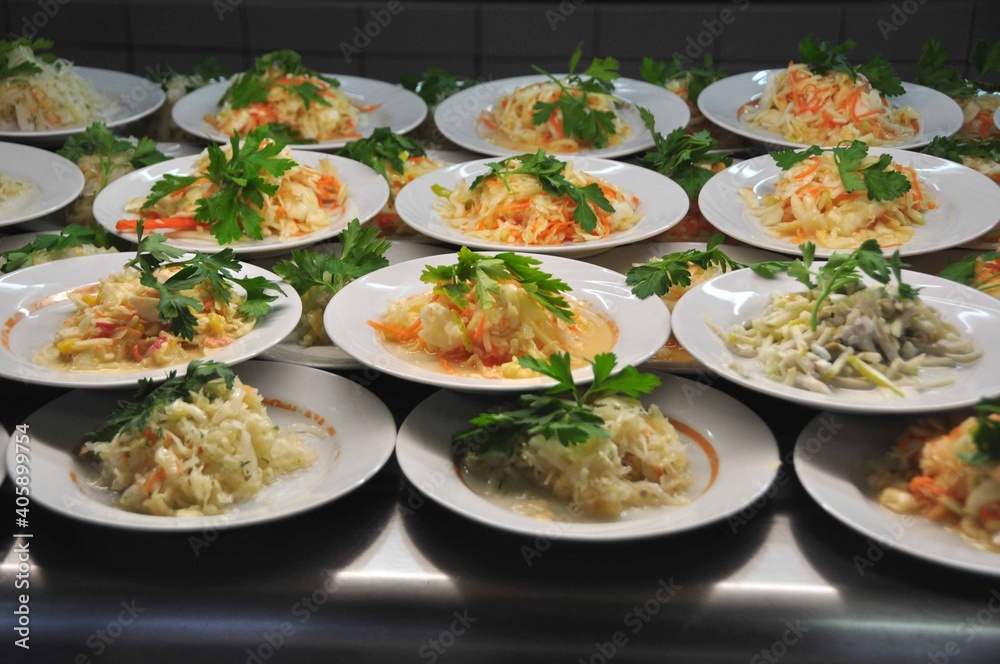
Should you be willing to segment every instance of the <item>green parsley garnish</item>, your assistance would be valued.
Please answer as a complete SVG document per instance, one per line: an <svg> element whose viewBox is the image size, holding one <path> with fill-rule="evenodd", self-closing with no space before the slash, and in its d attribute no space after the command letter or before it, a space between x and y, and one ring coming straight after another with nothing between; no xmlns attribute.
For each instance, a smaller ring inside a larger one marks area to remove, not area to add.
<svg viewBox="0 0 1000 664"><path fill-rule="evenodd" d="M647 109L639 107L640 114L654 141L654 149L638 159L645 165L677 182L692 200L696 199L701 189L715 173L709 166L718 162L728 166L732 164L732 159L728 155L714 151L717 147L717 142L705 129L689 135L683 128L677 128L665 136L655 131L655 118Z"/></svg>
<svg viewBox="0 0 1000 664"><path fill-rule="evenodd" d="M922 149L923 153L939 157L962 164L964 157L973 157L987 159L1000 163L1000 136L994 136L984 139L977 139L970 137L948 137L940 136L934 138L931 143Z"/></svg>
<svg viewBox="0 0 1000 664"><path fill-rule="evenodd" d="M984 292L1000 288L1000 274L988 274L977 278L980 264L992 261L1000 260L1000 251L993 251L981 255L973 254L964 257L960 260L949 264L939 272L938 276L963 284Z"/></svg>
<svg viewBox="0 0 1000 664"><path fill-rule="evenodd" d="M626 283L632 287L632 293L642 300L652 296L664 296L673 286L686 287L691 285L690 265L695 265L705 270L714 265L721 267L723 272L742 268L747 266L731 258L719 247L725 239L721 233L710 238L704 251L694 249L665 255L661 258L629 269L626 276Z"/></svg>
<svg viewBox="0 0 1000 664"><path fill-rule="evenodd" d="M265 173L277 178L296 165L295 161L279 156L285 145L279 142L261 143L269 136L264 128L257 128L248 133L242 145L239 136L235 134L229 139L232 153L228 160L221 146L213 144L208 145L209 164L205 173L186 176L166 174L154 184L142 208L147 209L167 195L191 185L203 177L219 186L211 195L198 200L194 220L211 224L211 232L222 245L235 242L245 235L251 239L263 239L261 226L263 221L260 211L267 196L273 196L280 187L265 180Z"/></svg>
<svg viewBox="0 0 1000 664"><path fill-rule="evenodd" d="M545 309L561 320L573 324L574 318L570 306L561 294L571 289L566 283L534 267L542 262L538 259L509 252L499 253L491 257L473 252L464 246L457 254L457 263L445 266L427 266L421 275L421 282L435 284L434 292L446 297L460 309L466 308L469 303L466 296L473 291L475 304L483 309L489 309L495 304L501 280L516 280L525 292Z"/></svg>
<svg viewBox="0 0 1000 664"><path fill-rule="evenodd" d="M450 73L440 68L431 66L423 74L422 80L413 74L404 73L399 80L403 87L416 93L430 106L435 106L456 93L478 84L476 79Z"/></svg>
<svg viewBox="0 0 1000 664"><path fill-rule="evenodd" d="M393 133L389 127L379 127L374 130L371 136L347 143L337 154L364 164L370 167L385 178L389 183L389 176L386 165L390 167L398 174L403 175L405 167L405 160L411 157L426 157L426 153L423 147L416 141L410 137Z"/></svg>
<svg viewBox="0 0 1000 664"><path fill-rule="evenodd" d="M973 441L977 449L977 461L984 463L990 461L1000 460L1000 420L993 418L1000 415L1000 404L995 400L984 399L975 406L976 429L973 435Z"/></svg>
<svg viewBox="0 0 1000 664"><path fill-rule="evenodd" d="M14 66L9 64L9 55L16 48L25 46L31 49L35 58L46 63L53 63L57 58L53 53L42 53L52 49L54 44L51 40L39 38L34 40L27 36L23 36L15 40L0 40L0 78L19 75L24 75L41 73L42 69L32 61L26 60Z"/></svg>
<svg viewBox="0 0 1000 664"><path fill-rule="evenodd" d="M471 191L490 178L499 177L509 189L508 176L517 174L533 176L538 180L543 190L553 196L567 196L575 202L574 219L584 232L591 233L597 226L597 217L589 202L607 213L615 210L597 183L592 183L582 187L572 184L562 174L566 163L540 149L534 154L526 154L509 157L499 162L488 162L489 171L477 177L470 186ZM515 168L511 166L516 160L520 165Z"/></svg>
<svg viewBox="0 0 1000 664"><path fill-rule="evenodd" d="M858 249L848 254L836 252L814 272L812 266L816 246L810 242L798 245L803 257L790 261L771 261L747 265L758 274L769 278L783 271L817 293L811 316L811 327L815 331L818 325L818 317L821 306L832 294L860 288L865 274L880 284L888 284L893 277L898 286L898 296L902 299L915 299L920 291L902 281L901 269L909 266L901 260L898 248L889 259L885 258L878 242L872 239L865 241Z"/></svg>
<svg viewBox="0 0 1000 664"><path fill-rule="evenodd" d="M230 368L224 364L214 361L193 360L188 365L186 375L178 378L176 371L171 371L163 383L156 385L149 379L141 379L136 393L131 400L121 400L100 426L84 436L87 441L111 441L117 434L142 431L147 427L147 422L158 408L168 405L180 399L185 399L197 392L213 381L223 381L227 389L232 388L235 377ZM208 393L209 399L214 399L219 395Z"/></svg>
<svg viewBox="0 0 1000 664"><path fill-rule="evenodd" d="M45 250L53 252L85 245L91 245L101 248L108 248L112 246L109 238L103 227L95 223L89 226L84 226L76 224L69 224L57 234L40 234L30 243L20 248L0 253L0 272L8 273L33 264L34 255Z"/></svg>
<svg viewBox="0 0 1000 664"><path fill-rule="evenodd" d="M550 355L548 361L526 356L517 359L521 366L554 379L558 383L542 395L524 394L518 398L519 409L497 413L482 413L470 420L471 429L453 434L452 438L454 450L479 455L491 454L510 457L519 445L537 434L557 440L565 446L583 443L595 438L608 439L610 435L602 418L594 412L592 406L599 399L620 394L635 398L653 391L662 382L655 375L640 372L631 365L624 367L616 376L610 376L617 362L614 353L597 354L589 363L593 366L594 382L583 392L574 384L568 352Z"/></svg>
<svg viewBox="0 0 1000 664"><path fill-rule="evenodd" d="M824 41L816 42L810 35L799 42L798 48L803 62L814 74L822 75L830 71L846 73L855 81L859 73L863 75L873 87L887 96L897 96L905 93L901 80L890 63L880 56L875 55L862 65L854 66L847 61L846 54L856 47L856 42L849 40L836 46Z"/></svg>
<svg viewBox="0 0 1000 664"><path fill-rule="evenodd" d="M300 97L307 111L312 102L325 106L332 105L322 95L322 88L308 79L320 80L335 88L341 84L336 79L328 77L302 65L301 55L291 50L280 50L257 57L250 70L236 76L219 101L221 107L227 100L233 108L244 108L256 103L266 103L271 89L280 88ZM303 77L308 80L295 81Z"/></svg>
<svg viewBox="0 0 1000 664"><path fill-rule="evenodd" d="M615 58L594 58L589 67L581 74L575 73L582 51L582 44L571 55L568 78L563 82L536 65L532 65L534 70L547 77L561 89L558 99L552 102L537 101L534 106L532 120L535 125L540 125L548 121L556 110L561 111L563 135L569 138L575 137L581 141L597 148L605 147L616 130L614 125L615 115L613 111L598 111L588 106L588 94L612 94L614 90L613 82L621 76L618 71L619 63Z"/></svg>
<svg viewBox="0 0 1000 664"><path fill-rule="evenodd" d="M1000 39L987 46L985 41L979 41L973 49L970 62L979 73L974 79L968 79L957 70L946 65L947 51L937 39L931 37L924 43L916 68L916 79L918 83L935 89L953 98L962 98L974 96L982 90L990 92L1000 90L1000 86L989 83L983 79L989 74L1000 71Z"/></svg>
<svg viewBox="0 0 1000 664"><path fill-rule="evenodd" d="M334 294L351 281L388 265L388 260L383 256L391 243L379 237L379 229L375 226L362 227L358 220L354 218L339 236L343 249L339 258L329 254L299 250L292 250L292 260L283 260L274 266L273 271L281 276L302 296L313 287L325 288Z"/></svg>
<svg viewBox="0 0 1000 664"><path fill-rule="evenodd" d="M855 139L849 145L830 148L821 148L815 145L798 152L792 149L773 152L771 156L782 170L787 170L796 164L812 156L818 156L824 152L832 152L845 191L849 193L859 190L865 190L869 200L890 201L901 196L911 189L911 182L902 172L889 168L893 158L888 154L882 154L876 162L862 169L861 164L868 155L868 145Z"/></svg>
<svg viewBox="0 0 1000 664"><path fill-rule="evenodd" d="M276 142L284 144L313 144L318 143L316 139L303 137L299 130L285 123L270 122L260 126L260 130L264 132L265 136Z"/></svg>
<svg viewBox="0 0 1000 664"><path fill-rule="evenodd" d="M136 257L125 264L140 271L140 283L158 292L158 320L181 338L189 340L195 336L196 317L194 311L204 311L205 303L182 293L207 281L215 298L229 304L233 294L233 285L239 285L245 292L245 298L237 310L250 318L263 317L273 309L270 303L278 297L267 292L282 293L278 284L261 276L240 278L233 275L241 270L241 265L232 249L227 248L210 255L197 252L189 259L176 260L185 254L184 250L166 244L166 238L160 234L143 235L143 221L139 220L136 227L138 247ZM161 284L155 273L158 268L180 268Z"/></svg>
<svg viewBox="0 0 1000 664"><path fill-rule="evenodd" d="M186 92L191 92L215 80L225 79L229 77L231 73L227 67L220 62L213 55L207 54L201 57L193 67L190 74L175 71L169 65L163 70L158 70L150 73L149 78L166 90L168 83L175 77L181 77L185 79L185 84L184 88Z"/></svg>
<svg viewBox="0 0 1000 664"><path fill-rule="evenodd" d="M83 132L69 137L63 147L58 150L58 154L78 164L84 156L95 156L99 160L101 176L99 187L102 191L107 184L111 173L122 164L128 162L135 170L171 159L159 151L155 142L147 137L140 138L136 144L126 139L114 135L107 125L96 121Z"/></svg>
<svg viewBox="0 0 1000 664"><path fill-rule="evenodd" d="M725 77L725 73L714 68L712 55L706 54L702 65L696 65L684 70L681 59L675 56L669 66L664 61L657 61L649 57L644 57L640 69L640 77L647 82L665 87L668 82L675 80L682 79L687 81L687 99L692 103L696 103L701 92L712 83L721 78Z"/></svg>

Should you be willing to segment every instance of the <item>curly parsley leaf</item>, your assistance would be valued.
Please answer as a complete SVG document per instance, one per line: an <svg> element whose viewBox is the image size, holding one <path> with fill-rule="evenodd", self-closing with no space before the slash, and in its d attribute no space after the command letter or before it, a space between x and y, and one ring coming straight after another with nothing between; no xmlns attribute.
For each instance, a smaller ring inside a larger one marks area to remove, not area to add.
<svg viewBox="0 0 1000 664"><path fill-rule="evenodd" d="M555 197L566 196L573 200L576 205L574 212L574 220L585 233L593 232L597 224L597 216L590 204L606 212L613 213L614 209L597 183L593 183L580 187L570 182L562 174L566 163L540 149L534 154L526 154L509 157L499 162L491 162L487 164L489 171L473 179L470 189L475 189L490 178L499 177L509 189L508 176L517 174L533 176L538 180L544 191ZM515 162L521 165L514 167Z"/></svg>
<svg viewBox="0 0 1000 664"><path fill-rule="evenodd" d="M148 378L140 380L137 393L129 400L120 400L101 425L84 436L87 441L109 441L119 434L143 431L157 410L179 400L187 400L191 394L199 392L208 384L217 381L223 383L227 389L231 389L234 383L235 376L229 367L219 362L208 360L192 360L188 365L186 374L179 378L176 371L169 372L166 380L158 385ZM208 399L214 399L218 395L207 393Z"/></svg>
<svg viewBox="0 0 1000 664"><path fill-rule="evenodd" d="M774 152L771 156L782 170L786 170L810 157L818 156L824 152L832 152L843 186L848 193L860 190L866 191L869 200L891 201L910 191L912 185L907 177L901 172L891 167L892 159L889 154L883 154L872 164L862 168L862 164L868 155L868 145L856 140L847 145L824 149L814 145L802 151L785 150Z"/></svg>
<svg viewBox="0 0 1000 664"><path fill-rule="evenodd" d="M415 75L406 73L401 76L400 81L403 87L416 93L430 106L435 106L456 93L478 84L476 79L450 73L440 68L433 66L424 71L422 79Z"/></svg>
<svg viewBox="0 0 1000 664"><path fill-rule="evenodd" d="M641 299L656 296L664 296L673 286L686 287L691 285L690 265L694 265L706 270L713 266L719 266L723 272L742 268L747 266L729 257L720 247L725 238L721 233L710 238L704 250L692 249L665 255L661 258L630 268L626 276L626 283L632 287L632 293Z"/></svg>
<svg viewBox="0 0 1000 664"><path fill-rule="evenodd" d="M332 105L321 94L323 89L313 81L320 81L332 87L339 87L339 81L321 74L302 65L302 60L299 54L290 50L280 50L263 55L257 58L250 70L236 76L218 102L221 107L227 100L233 108L244 108L256 103L266 103L271 89L280 88L300 97L305 108L309 110L311 102L326 106Z"/></svg>
<svg viewBox="0 0 1000 664"><path fill-rule="evenodd" d="M513 455L519 445L536 435L557 440L563 445L580 444L592 439L610 437L604 421L593 409L593 404L599 399L620 394L635 398L653 391L661 382L655 375L640 372L631 366L625 366L616 376L610 376L617 361L613 353L598 354L591 362L595 379L588 389L582 392L573 382L569 353L555 353L545 361L527 355L518 359L521 366L556 380L556 384L542 395L528 394L520 396L517 403L521 408L500 413L483 413L469 421L473 428L452 434L453 445L457 451L481 455L489 454L505 456Z"/></svg>
<svg viewBox="0 0 1000 664"><path fill-rule="evenodd" d="M292 260L283 260L274 266L274 272L283 277L301 296L314 287L326 289L334 294L351 281L388 265L384 254L391 244L379 236L379 229L375 226L362 227L355 218L339 236L343 249L340 258L329 254L299 250L292 250Z"/></svg>
<svg viewBox="0 0 1000 664"><path fill-rule="evenodd" d="M649 129L654 141L654 149L639 158L640 162L677 182L685 191L692 200L696 199L702 188L715 174L710 166L720 163L726 166L732 165L732 159L728 155L712 151L717 148L717 143L707 131L700 131L690 135L682 128L675 129L666 136L655 131L655 119L651 112L642 107L638 107L645 126Z"/></svg>
<svg viewBox="0 0 1000 664"><path fill-rule="evenodd" d="M389 181L389 174L387 170L387 165L400 175L404 174L405 160L414 157L426 157L426 151L418 142L407 136L393 133L389 127L379 127L374 130L371 136L347 143L337 154L364 164L370 167Z"/></svg>
<svg viewBox="0 0 1000 664"><path fill-rule="evenodd" d="M953 98L961 98L974 95L977 91L976 87L954 68L946 66L947 52L939 41L934 38L929 38L922 47L921 54L916 66L916 79L917 83L937 90Z"/></svg>
<svg viewBox="0 0 1000 664"><path fill-rule="evenodd" d="M1000 163L1000 136L994 136L984 139L977 139L970 137L948 137L940 136L934 138L931 143L922 149L923 153L947 159L962 164L964 157L973 157L987 159Z"/></svg>
<svg viewBox="0 0 1000 664"><path fill-rule="evenodd" d="M0 253L0 272L8 273L33 264L36 254L46 251L54 252L85 245L91 245L101 248L110 248L112 244L104 228L96 223L89 226L84 226L76 224L69 224L56 234L38 234L32 242L19 248Z"/></svg>
<svg viewBox="0 0 1000 664"><path fill-rule="evenodd" d="M54 45L52 41L44 38L34 39L27 36L23 36L15 40L0 40L0 79L11 76L37 74L43 70L31 60L25 60L15 65L11 65L9 57L14 50L20 47L27 47L32 51L35 58L46 63L54 62L56 58L55 54L43 52L52 49Z"/></svg>
<svg viewBox="0 0 1000 664"><path fill-rule="evenodd" d="M826 41L816 42L813 37L808 36L799 42L798 46L802 62L814 73L820 75L830 72L841 72L847 74L856 80L858 74L863 74L873 87L887 96L895 96L903 94L901 80L890 63L877 54L860 66L851 65L845 56L856 47L856 42L849 40L841 44L833 45Z"/></svg>

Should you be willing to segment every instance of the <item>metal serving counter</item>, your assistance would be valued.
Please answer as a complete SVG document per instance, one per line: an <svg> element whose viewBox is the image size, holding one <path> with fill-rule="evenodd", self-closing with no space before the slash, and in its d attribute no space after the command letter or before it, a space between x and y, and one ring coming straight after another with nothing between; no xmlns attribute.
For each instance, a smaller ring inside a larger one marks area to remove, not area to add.
<svg viewBox="0 0 1000 664"><path fill-rule="evenodd" d="M893 551L887 542L871 542L826 514L803 490L789 461L795 437L814 412L718 381L715 386L745 402L768 422L778 439L784 462L768 495L731 519L684 534L619 544L590 544L519 537L476 524L433 504L407 483L394 459L371 481L348 496L305 514L265 525L189 534L148 534L98 527L69 519L31 504L30 590L14 590L21 541L5 539L1 584L5 662L240 662L587 662L813 662L986 663L1000 660L1000 580L943 568ZM0 420L9 430L61 391L0 381L5 404ZM369 387L390 406L399 423L432 389L380 375ZM14 647L17 593L30 592L30 651ZM15 498L9 479L0 494L13 522Z"/></svg>

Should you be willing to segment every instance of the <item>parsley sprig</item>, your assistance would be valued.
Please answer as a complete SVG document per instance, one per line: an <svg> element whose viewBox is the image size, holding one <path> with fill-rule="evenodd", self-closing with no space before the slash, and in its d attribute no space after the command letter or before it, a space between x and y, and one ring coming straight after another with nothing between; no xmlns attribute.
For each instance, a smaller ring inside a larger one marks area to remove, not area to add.
<svg viewBox="0 0 1000 664"><path fill-rule="evenodd" d="M271 89L280 88L300 97L306 109L310 108L311 102L330 107L330 102L322 96L322 88L308 79L320 80L333 87L339 87L339 81L321 74L302 65L302 60L299 54L290 50L280 50L263 55L257 58L250 70L236 76L219 101L220 107L228 100L232 108L243 108L255 103L266 103ZM291 80L287 83L278 82L287 77ZM303 76L306 80L298 81Z"/></svg>
<svg viewBox="0 0 1000 664"><path fill-rule="evenodd" d="M176 77L184 78L184 88L186 92L191 92L215 80L225 79L229 77L231 73L228 68L224 65L214 56L209 53L201 57L192 68L190 74L176 71L168 65L164 69L150 72L149 78L166 90L169 82Z"/></svg>
<svg viewBox="0 0 1000 664"><path fill-rule="evenodd" d="M532 120L535 125L540 125L548 121L557 110L561 112L563 134L568 138L574 137L597 148L605 147L616 130L614 125L615 115L613 111L599 111L590 107L588 103L588 94L613 94L615 81L621 76L618 71L619 63L615 58L594 58L589 67L581 74L575 73L582 53L582 45L577 47L570 59L569 74L564 82L537 66L532 64L533 69L548 78L560 88L561 94L554 102L537 101L534 106Z"/></svg>
<svg viewBox="0 0 1000 664"><path fill-rule="evenodd" d="M939 272L938 276L984 291L988 291L1000 288L1000 275L994 274L978 277L979 267L982 263L1000 260L1000 251L994 251L981 254L970 254L955 262L949 264Z"/></svg>
<svg viewBox="0 0 1000 664"><path fill-rule="evenodd" d="M33 259L36 254L43 251L58 251L85 245L91 245L101 248L107 248L112 246L108 235L102 226L95 223L89 226L84 226L76 224L69 224L56 234L38 234L30 244L0 254L0 272L8 273L33 264Z"/></svg>
<svg viewBox="0 0 1000 664"><path fill-rule="evenodd" d="M58 154L78 164L84 156L95 156L99 159L101 177L99 189L103 189L108 183L111 173L126 160L135 170L171 159L159 151L155 142L147 137L141 137L135 144L128 140L114 135L105 123L95 122L81 133L69 137L63 147L58 150Z"/></svg>
<svg viewBox="0 0 1000 664"><path fill-rule="evenodd" d="M862 168L862 163L868 155L868 145L855 139L849 145L830 148L823 148L814 145L804 150L797 152L791 149L774 152L770 154L781 170L786 170L806 159L827 152L832 152L845 191L849 193L859 190L865 190L869 200L889 201L898 198L911 189L911 182L902 172L890 168L892 157L886 153L881 155L875 163Z"/></svg>
<svg viewBox="0 0 1000 664"><path fill-rule="evenodd" d="M964 157L974 157L988 159L1000 164L1000 136L994 136L984 139L977 139L970 137L960 136L950 137L938 136L933 139L931 143L922 149L923 153L939 157L962 164Z"/></svg>
<svg viewBox="0 0 1000 664"><path fill-rule="evenodd" d="M693 134L687 134L683 128L677 128L665 136L655 131L655 118L646 108L639 107L640 114L654 141L654 149L639 158L642 163L677 182L692 200L696 199L701 189L715 173L709 166L718 163L728 166L732 164L732 159L728 155L714 151L717 147L717 141L706 131L699 131Z"/></svg>
<svg viewBox="0 0 1000 664"><path fill-rule="evenodd" d="M416 93L430 106L435 106L456 93L478 84L476 79L453 74L438 67L433 66L424 71L422 78L412 74L405 73L401 76L400 81L403 87Z"/></svg>
<svg viewBox="0 0 1000 664"><path fill-rule="evenodd" d="M119 433L140 432L147 428L147 423L157 409L197 392L213 381L222 381L228 390L232 388L235 376L229 367L217 361L192 360L188 365L186 374L179 378L176 371L169 372L167 379L157 386L151 379L141 379L136 394L129 400L120 400L102 424L84 437L88 441L110 441ZM217 395L208 393L208 399L214 399Z"/></svg>
<svg viewBox="0 0 1000 664"><path fill-rule="evenodd" d="M985 463L991 461L1000 460L1000 421L993 418L1000 415L1000 404L995 400L984 399L975 406L976 429L973 435L973 441L977 451L975 459L969 460L975 463Z"/></svg>
<svg viewBox="0 0 1000 664"><path fill-rule="evenodd" d="M538 259L509 252L499 253L491 257L473 252L464 246L457 254L458 261L454 264L442 266L427 266L421 275L422 282L435 284L434 292L444 296L462 310L469 305L467 296L471 291L476 305L483 309L489 309L494 305L499 294L500 280L513 280L518 282L526 293L557 318L571 324L575 321L567 300L560 294L571 290L566 283L535 267L541 263Z"/></svg>
<svg viewBox="0 0 1000 664"><path fill-rule="evenodd" d="M550 355L548 361L526 356L517 359L521 366L554 379L557 384L541 395L523 394L518 398L519 409L497 413L482 413L469 421L473 428L453 434L452 439L455 450L480 455L490 454L511 457L519 444L536 435L557 439L562 445L579 444L595 438L608 439L610 435L603 419L593 411L593 404L599 399L620 394L635 398L650 392L660 385L660 379L654 375L640 372L631 365L624 367L617 375L611 376L616 364L616 356L612 353L597 354L591 362L594 374L594 382L583 392L574 383L568 352Z"/></svg>
<svg viewBox="0 0 1000 664"><path fill-rule="evenodd" d="M720 266L724 272L742 268L747 266L729 257L720 247L724 240L722 233L710 237L705 250L692 249L665 255L659 259L630 268L626 275L626 283L632 287L632 293L641 299L656 296L664 296L673 286L686 287L691 285L691 275L690 266L695 265L705 270L713 266Z"/></svg>
<svg viewBox="0 0 1000 664"><path fill-rule="evenodd" d="M674 80L683 79L688 82L686 97L691 103L696 103L701 92L712 83L721 78L725 77L725 73L715 68L711 54L705 54L703 64L685 69L681 59L675 56L670 64L648 57L644 57L640 68L640 75L642 79L652 84L666 87L667 83Z"/></svg>
<svg viewBox="0 0 1000 664"><path fill-rule="evenodd" d="M955 68L947 66L947 51L938 39L930 38L924 43L916 68L916 79L918 83L935 89L953 98L962 98L974 96L981 90L991 92L1000 90L1000 86L984 81L986 75L1000 71L1000 39L987 46L985 41L978 41L972 51L970 62L979 72L974 79L968 79Z"/></svg>
<svg viewBox="0 0 1000 664"><path fill-rule="evenodd" d="M831 71L848 74L855 81L859 73L863 75L873 87L887 96L897 96L905 93L900 78L891 64L877 54L859 66L852 65L845 56L856 47L856 42L849 40L841 44L833 45L825 41L816 42L810 35L797 44L802 61L813 73L821 75Z"/></svg>
<svg viewBox="0 0 1000 664"><path fill-rule="evenodd" d="M147 209L169 194L189 186L204 177L219 187L214 193L199 200L196 206L195 221L211 224L211 232L222 245L235 242L245 235L253 239L262 239L262 216L260 212L267 196L273 196L280 187L265 180L265 173L277 178L296 165L295 161L279 156L284 146L281 142L262 143L269 138L266 129L258 128L248 133L243 143L235 133L230 139L231 155L228 159L220 146L213 144L208 145L209 164L205 173L186 176L166 174L154 184L142 208Z"/></svg>
<svg viewBox="0 0 1000 664"><path fill-rule="evenodd" d="M299 130L286 123L271 122L261 125L261 130L266 133L266 137L276 142L284 144L314 144L318 142L315 138L304 138Z"/></svg>
<svg viewBox="0 0 1000 664"><path fill-rule="evenodd" d="M57 59L54 54L42 52L53 49L54 43L50 40L41 38L33 40L25 35L15 40L0 40L0 78L19 75L25 75L41 73L42 69L32 61L26 60L12 66L9 61L10 54L17 48L25 46L31 49L35 58L46 63L52 63Z"/></svg>
<svg viewBox="0 0 1000 664"><path fill-rule="evenodd" d="M374 130L371 136L347 143L337 154L362 163L370 167L389 181L389 175L386 167L386 163L397 173L402 175L405 168L405 159L412 157L425 157L426 153L423 147L415 140L407 136L393 133L389 127L379 127Z"/></svg>
<svg viewBox="0 0 1000 664"><path fill-rule="evenodd" d="M158 292L158 320L181 338L189 340L195 337L196 313L205 310L206 303L183 293L203 283L208 283L215 298L228 304L233 296L233 285L240 286L245 292L244 300L237 310L252 319L266 316L272 309L271 302L278 298L272 293L282 293L278 284L263 277L235 277L242 267L232 248L227 248L210 255L197 252L186 260L176 260L185 255L184 250L166 244L166 238L160 234L143 235L143 221L139 220L136 228L138 245L136 257L125 264L140 271L140 283ZM156 271L161 268L180 268L162 283L157 279Z"/></svg>
<svg viewBox="0 0 1000 664"><path fill-rule="evenodd" d="M566 163L540 149L534 154L526 154L509 157L499 162L491 162L487 164L490 170L474 179L469 189L473 190L490 178L500 177L509 191L508 176L517 174L534 176L539 182L543 190L553 196L567 196L575 202L574 219L584 232L591 233L597 226L597 217L590 203L607 212L615 212L597 182L581 187L573 184L562 175ZM519 165L514 167L516 161Z"/></svg>
<svg viewBox="0 0 1000 664"><path fill-rule="evenodd" d="M334 294L351 281L388 265L388 260L383 256L391 243L379 237L379 229L375 226L362 227L358 220L354 218L339 236L342 246L342 254L339 258L329 254L299 250L292 250L292 260L283 260L274 266L273 271L283 278L302 296L313 287L325 288Z"/></svg>
<svg viewBox="0 0 1000 664"><path fill-rule="evenodd" d="M817 293L811 316L811 327L815 331L818 325L818 317L822 304L834 293L849 291L861 287L865 274L880 284L887 284L894 278L897 284L899 297L903 299L915 299L920 291L902 281L901 270L909 265L901 260L898 248L888 260L875 239L865 240L858 249L848 254L837 252L828 258L827 262L814 271L812 267L815 254L815 245L810 242L798 245L803 257L790 261L771 261L752 264L748 266L761 276L768 277L784 272Z"/></svg>

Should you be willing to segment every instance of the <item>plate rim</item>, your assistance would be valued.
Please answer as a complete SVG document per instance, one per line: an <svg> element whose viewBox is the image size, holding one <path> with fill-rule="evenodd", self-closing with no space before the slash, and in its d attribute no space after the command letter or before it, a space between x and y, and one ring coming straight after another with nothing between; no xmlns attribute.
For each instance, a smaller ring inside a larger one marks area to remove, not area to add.
<svg viewBox="0 0 1000 664"><path fill-rule="evenodd" d="M0 227L9 226L36 219L60 211L74 202L82 193L86 183L84 174L76 164L68 159L57 154L34 146L6 141L0 141L0 146L4 151L6 157L16 156L11 153L22 151L48 163L43 164L57 173L68 172L72 181L72 187L58 187L58 191L62 193L62 197L56 197L45 207L7 219L0 219ZM40 186L36 183L32 182L36 188Z"/></svg>

